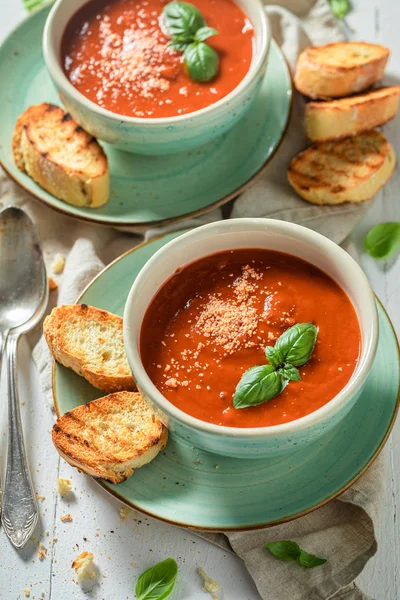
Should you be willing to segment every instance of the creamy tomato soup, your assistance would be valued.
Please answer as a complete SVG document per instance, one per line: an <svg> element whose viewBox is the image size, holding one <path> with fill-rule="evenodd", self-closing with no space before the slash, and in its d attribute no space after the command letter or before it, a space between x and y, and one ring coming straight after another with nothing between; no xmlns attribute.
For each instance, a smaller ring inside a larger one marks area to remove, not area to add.
<svg viewBox="0 0 400 600"><path fill-rule="evenodd" d="M197 83L190 78L183 61L183 54L168 47L169 39L162 31L160 24L163 7L169 2L162 0L92 0L82 7L72 18L66 28L61 45L61 54L65 74L76 89L98 105L113 112L127 116L155 118L183 115L211 105L231 92L241 81L249 70L253 55L254 30L251 23L240 7L231 0L194 0L190 3L200 10L208 25L216 29L218 34L207 39L207 43L215 49L219 56L219 73L211 82Z"/></svg>
<svg viewBox="0 0 400 600"><path fill-rule="evenodd" d="M327 275L313 265L287 254L260 249L240 249L211 255L182 268L162 286L149 305L142 324L140 340L141 357L148 375L162 394L172 403L186 413L204 421L231 427L255 427L275 425L294 420L313 412L331 400L349 381L359 358L361 339L360 327L353 305L343 290ZM289 383L280 395L257 406L235 410L232 403L234 391L244 371L256 365L266 364L264 347L273 346L278 337L291 325L309 322L318 327L318 339L312 356L305 366L299 367L301 381Z"/></svg>

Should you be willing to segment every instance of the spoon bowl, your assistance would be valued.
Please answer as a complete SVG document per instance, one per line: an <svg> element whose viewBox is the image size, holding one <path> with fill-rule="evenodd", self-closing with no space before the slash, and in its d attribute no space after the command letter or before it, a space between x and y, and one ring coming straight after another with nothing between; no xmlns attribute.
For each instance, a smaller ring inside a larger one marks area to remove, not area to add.
<svg viewBox="0 0 400 600"><path fill-rule="evenodd" d="M0 212L0 332L4 334L12 329L23 326L34 317L42 305L47 303L47 291L46 274L41 249L32 222L25 212L15 207L9 207Z"/></svg>

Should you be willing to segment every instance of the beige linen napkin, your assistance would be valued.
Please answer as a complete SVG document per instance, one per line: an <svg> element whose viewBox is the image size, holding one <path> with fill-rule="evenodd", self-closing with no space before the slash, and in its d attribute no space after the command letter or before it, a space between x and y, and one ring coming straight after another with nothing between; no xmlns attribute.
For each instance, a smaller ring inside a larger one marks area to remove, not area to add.
<svg viewBox="0 0 400 600"><path fill-rule="evenodd" d="M383 489L383 463L379 459L368 472L337 500L318 510L295 521L256 532L221 534L203 534L210 541L233 551L242 558L264 600L325 600L329 598L355 600L366 598L352 583L376 550L375 527ZM61 253L67 257L64 273L55 278L60 285L59 292L52 292L49 310L53 305L73 303L86 284L107 264L120 254L143 240L175 228L153 229L133 235L82 223L59 214L42 205L17 188L3 175L0 179L0 196L4 205L15 204L24 207L36 223L50 273L54 254ZM295 95L290 126L284 142L268 168L255 184L234 203L231 217L252 216L277 218L302 224L320 232L338 243L342 243L367 208L367 204L336 207L316 207L303 202L292 191L286 181L286 170L290 158L306 145L302 125L304 102L300 96ZM280 0L267 8L275 38L282 48L292 68L299 53L309 44L318 44L341 39L341 32L331 13L326 0ZM292 538L308 551L330 559L322 568L308 570L274 559L265 548L265 542ZM51 360L45 343L42 338L33 351L46 396L51 403ZM202 217L178 224L180 229L201 224L222 218L222 210L216 210ZM32 343L38 341L39 331L32 338Z"/></svg>

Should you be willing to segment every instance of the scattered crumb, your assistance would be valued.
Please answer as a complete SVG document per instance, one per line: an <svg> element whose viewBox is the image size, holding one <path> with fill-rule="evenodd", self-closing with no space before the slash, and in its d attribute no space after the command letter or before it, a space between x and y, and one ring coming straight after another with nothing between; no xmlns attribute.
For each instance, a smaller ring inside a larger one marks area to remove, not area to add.
<svg viewBox="0 0 400 600"><path fill-rule="evenodd" d="M204 584L202 589L206 592L214 595L215 594L219 591L220 587L220 586L216 581L209 577L206 573L203 568L198 568L198 574L202 577ZM213 596L213 600L215 599L215 596Z"/></svg>
<svg viewBox="0 0 400 600"><path fill-rule="evenodd" d="M38 495L37 493L36 498L42 502L44 501L46 497L42 495Z"/></svg>
<svg viewBox="0 0 400 600"><path fill-rule="evenodd" d="M178 387L178 383L176 379L174 378L169 378L165 383L166 386L171 388L175 389Z"/></svg>
<svg viewBox="0 0 400 600"><path fill-rule="evenodd" d="M67 479L59 478L57 480L57 485L58 493L61 495L65 495L71 492L72 488L71 481Z"/></svg>
<svg viewBox="0 0 400 600"><path fill-rule="evenodd" d="M72 518L71 514L67 513L69 514L62 515L60 518L61 521L64 522L72 522L73 518Z"/></svg>
<svg viewBox="0 0 400 600"><path fill-rule="evenodd" d="M219 469L220 467L218 463L216 466L215 464L215 469Z"/></svg>
<svg viewBox="0 0 400 600"><path fill-rule="evenodd" d="M24 589L24 593L25 597L29 598L30 596L30 590L28 589Z"/></svg>
<svg viewBox="0 0 400 600"><path fill-rule="evenodd" d="M124 519L130 514L131 510L130 508L123 506L119 509L120 518L123 519Z"/></svg>
<svg viewBox="0 0 400 600"><path fill-rule="evenodd" d="M82 582L88 579L92 579L92 580L96 578L96 573L93 562L94 558L94 554L90 552L83 552L76 558L72 564L72 568L75 569L77 576L77 581Z"/></svg>
<svg viewBox="0 0 400 600"><path fill-rule="evenodd" d="M52 265L52 270L55 275L60 274L63 272L65 264L65 258L63 254L57 253L54 258Z"/></svg>
<svg viewBox="0 0 400 600"><path fill-rule="evenodd" d="M58 285L54 279L50 277L48 281L49 285L49 290L50 292L54 291L58 289Z"/></svg>
<svg viewBox="0 0 400 600"><path fill-rule="evenodd" d="M43 561L44 559L47 555L47 548L41 543L39 544L38 557L40 561Z"/></svg>

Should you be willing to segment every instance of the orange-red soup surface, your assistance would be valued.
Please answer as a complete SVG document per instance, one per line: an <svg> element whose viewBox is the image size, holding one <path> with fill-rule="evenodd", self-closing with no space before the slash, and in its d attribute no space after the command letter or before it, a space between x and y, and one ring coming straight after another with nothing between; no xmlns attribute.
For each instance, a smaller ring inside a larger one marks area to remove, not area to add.
<svg viewBox="0 0 400 600"><path fill-rule="evenodd" d="M240 7L231 0L195 0L191 1L201 12L209 26L220 32L206 41L219 53L220 67L218 76L208 83L199 83L191 80L183 63L183 54L167 47L169 40L160 27L160 18L167 0L92 0L82 7L72 18L68 24L62 40L61 53L64 70L68 78L75 88L98 105L115 113L129 116L155 118L183 115L206 107L221 99L237 87L249 70L253 55L254 30L251 23Z"/></svg>
<svg viewBox="0 0 400 600"><path fill-rule="evenodd" d="M156 386L169 401L186 413L204 421L231 427L259 427L279 424L294 420L313 412L331 400L349 381L358 361L361 343L359 323L353 306L346 294L330 277L309 263L287 254L260 249L242 249L213 254L186 266L164 283L151 302L145 314L141 329L140 350L145 369ZM278 397L254 407L235 409L232 404L235 388L245 370L253 366L266 364L264 347L273 343L290 325L311 321L318 327L319 333L314 353L306 365L299 368L302 379L298 382L291 382Z"/></svg>

